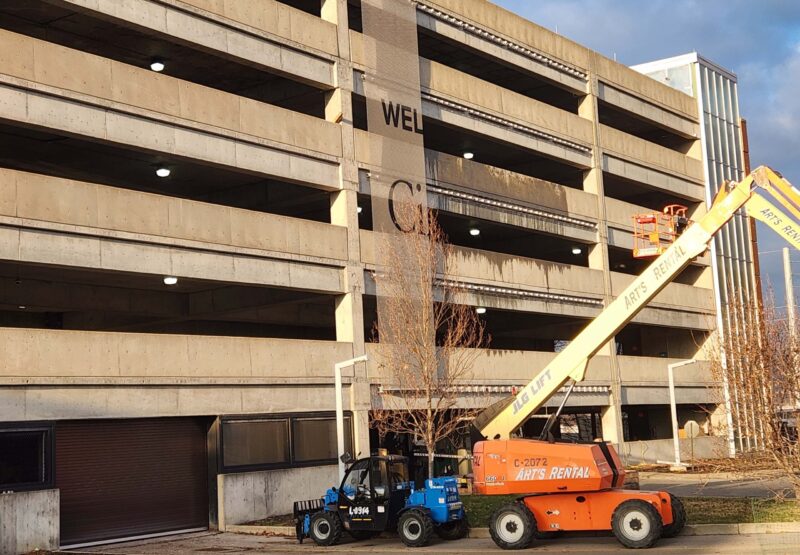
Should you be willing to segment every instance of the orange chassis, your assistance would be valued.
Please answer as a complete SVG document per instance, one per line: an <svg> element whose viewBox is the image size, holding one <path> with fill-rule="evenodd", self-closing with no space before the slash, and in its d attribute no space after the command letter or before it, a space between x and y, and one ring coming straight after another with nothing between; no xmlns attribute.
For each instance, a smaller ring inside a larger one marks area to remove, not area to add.
<svg viewBox="0 0 800 555"><path fill-rule="evenodd" d="M606 443L583 444L555 443L537 440L514 439L477 442L473 449L474 493L486 495L519 495L535 518L537 529L541 532L568 531L597 531L612 530L612 514L621 503L635 499L651 504L661 516L662 523L665 527L674 521L669 493L622 489L625 471L614 448Z"/></svg>

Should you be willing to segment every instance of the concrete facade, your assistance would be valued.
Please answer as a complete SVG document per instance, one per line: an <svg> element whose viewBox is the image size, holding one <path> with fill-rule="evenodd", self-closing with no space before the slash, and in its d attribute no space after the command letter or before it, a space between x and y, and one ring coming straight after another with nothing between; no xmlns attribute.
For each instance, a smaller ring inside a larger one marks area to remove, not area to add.
<svg viewBox="0 0 800 555"><path fill-rule="evenodd" d="M0 195L0 432L18 422L42 422L58 431L59 422L133 418L209 418L209 527L221 527L288 511L292 500L317 496L334 480L332 460L271 463L225 467L225 423L333 414L333 363L381 349L369 339L375 312L376 231L371 222L370 196L385 169L386 152L406 152L424 166L427 201L455 246L456 280L465 285L465 301L487 309L486 322L494 344L478 356L470 385L486 385L497 399L527 381L644 267L630 256L633 215L681 202L697 217L706 209L698 107L694 99L484 1L415 0L419 90L403 91L419 101L423 146L411 146L366 125L364 92L370 78L389 78L376 56L382 47L363 26L358 0L36 0L0 13ZM717 320L710 256L699 257L591 362L588 378L571 400L570 411L602 420L602 436L613 442L661 440L667 364L687 357L701 360L677 374L678 404L712 406L718 402L703 347ZM345 372L345 407L351 417L354 453L370 453L369 411L386 378L371 361ZM150 71L151 61L164 61L164 72ZM179 279L175 287L163 284L167 275ZM302 438L292 429L291 449Z"/></svg>

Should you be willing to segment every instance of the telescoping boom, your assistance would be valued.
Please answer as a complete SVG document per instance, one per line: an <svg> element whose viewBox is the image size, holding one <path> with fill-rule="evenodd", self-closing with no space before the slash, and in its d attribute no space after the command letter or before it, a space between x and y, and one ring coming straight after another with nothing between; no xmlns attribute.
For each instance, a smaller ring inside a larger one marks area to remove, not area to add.
<svg viewBox="0 0 800 555"><path fill-rule="evenodd" d="M684 231L664 253L657 258L606 308L579 333L577 337L525 386L516 395L489 407L472 422L476 434L486 439L506 439L563 386L568 382L576 383L584 379L589 360L631 320L696 257L704 252L715 234L744 206L748 215L767 224L796 248L800 249L800 224L794 220L800 220L800 192L776 172L762 165L738 183L730 183L720 189L708 212ZM795 219L790 217L761 195L762 191L768 193L790 212Z"/></svg>

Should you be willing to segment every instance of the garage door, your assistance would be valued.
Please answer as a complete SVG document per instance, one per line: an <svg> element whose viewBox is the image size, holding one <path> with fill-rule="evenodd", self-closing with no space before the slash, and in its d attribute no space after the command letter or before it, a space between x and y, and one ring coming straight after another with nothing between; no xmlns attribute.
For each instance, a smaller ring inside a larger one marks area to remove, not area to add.
<svg viewBox="0 0 800 555"><path fill-rule="evenodd" d="M56 426L56 486L60 489L61 509L61 545L71 545L180 530L208 527L208 502L206 442L206 427L202 420L186 418L59 422Z"/></svg>

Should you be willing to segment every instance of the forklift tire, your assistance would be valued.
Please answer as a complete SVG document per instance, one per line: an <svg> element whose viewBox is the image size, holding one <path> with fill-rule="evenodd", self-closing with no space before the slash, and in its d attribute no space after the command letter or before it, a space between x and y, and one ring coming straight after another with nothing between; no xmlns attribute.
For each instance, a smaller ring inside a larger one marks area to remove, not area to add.
<svg viewBox="0 0 800 555"><path fill-rule="evenodd" d="M398 522L398 531L401 541L408 547L421 547L427 545L433 532L434 526L432 520L425 512L415 509L411 509L401 515Z"/></svg>
<svg viewBox="0 0 800 555"><path fill-rule="evenodd" d="M614 535L623 546L634 549L651 547L662 535L663 524L659 512L649 503L639 499L630 499L619 504L612 515L612 530Z"/></svg>
<svg viewBox="0 0 800 555"><path fill-rule="evenodd" d="M367 540L377 536L381 533L379 531L359 530L349 530L348 532L354 540L359 541Z"/></svg>
<svg viewBox="0 0 800 555"><path fill-rule="evenodd" d="M330 546L335 545L340 541L342 534L342 524L338 514L330 511L320 511L311 516L309 530L309 536L318 546Z"/></svg>
<svg viewBox="0 0 800 555"><path fill-rule="evenodd" d="M530 546L534 538L534 534L537 528L535 517L523 502L516 502L500 506L491 517L489 529L491 537L497 546L503 549L511 550L524 549Z"/></svg>
<svg viewBox="0 0 800 555"><path fill-rule="evenodd" d="M469 531L469 524L466 515L462 519L445 523L438 526L435 529L436 534L442 539L449 541L451 541L465 538Z"/></svg>
<svg viewBox="0 0 800 555"><path fill-rule="evenodd" d="M661 537L669 538L674 537L681 533L686 523L686 513L683 505L679 498L669 493L672 509L673 522L671 524L663 526Z"/></svg>

